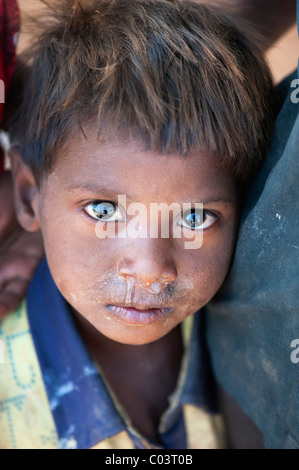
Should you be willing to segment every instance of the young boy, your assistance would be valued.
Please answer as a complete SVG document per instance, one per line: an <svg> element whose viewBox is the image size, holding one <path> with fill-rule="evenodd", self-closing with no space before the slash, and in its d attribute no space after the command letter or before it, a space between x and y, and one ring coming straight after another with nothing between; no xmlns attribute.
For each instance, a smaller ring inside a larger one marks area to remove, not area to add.
<svg viewBox="0 0 299 470"><path fill-rule="evenodd" d="M215 8L188 2L159 0L67 1L51 2L55 14L47 22L32 55L23 101L11 130L12 143L11 156L15 190L15 202L20 224L30 232L41 230L47 258L37 270L25 302L1 322L4 364L0 365L1 397L1 448L196 448L219 447L223 445L214 416L217 409L202 336L203 320L199 311L215 294L224 280L231 260L237 229L241 195L259 166L271 132L273 99L271 78L256 46L241 33L231 18ZM158 203L161 211L154 223L150 215ZM193 319L191 333L188 319Z"/></svg>

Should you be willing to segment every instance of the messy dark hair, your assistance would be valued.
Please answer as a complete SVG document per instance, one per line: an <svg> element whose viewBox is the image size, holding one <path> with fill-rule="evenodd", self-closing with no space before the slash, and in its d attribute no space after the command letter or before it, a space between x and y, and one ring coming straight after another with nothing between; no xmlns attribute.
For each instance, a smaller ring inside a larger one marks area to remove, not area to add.
<svg viewBox="0 0 299 470"><path fill-rule="evenodd" d="M28 71L22 102L11 129L12 144L19 146L24 161L32 170L38 180L50 172L59 148L88 123L98 127L99 139L104 141L127 137L141 140L147 148L162 153L177 153L187 156L190 151L202 150L216 155L225 166L231 169L235 177L242 181L251 177L260 165L269 141L273 120L273 87L270 73L255 40L249 39L247 28L242 27L225 12L214 6L181 0L46 0L50 8L35 46L31 46Z"/></svg>

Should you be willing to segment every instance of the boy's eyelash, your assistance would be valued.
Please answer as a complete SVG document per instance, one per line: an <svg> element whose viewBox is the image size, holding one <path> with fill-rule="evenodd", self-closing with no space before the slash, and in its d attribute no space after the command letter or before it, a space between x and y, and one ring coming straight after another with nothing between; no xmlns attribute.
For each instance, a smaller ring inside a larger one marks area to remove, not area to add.
<svg viewBox="0 0 299 470"><path fill-rule="evenodd" d="M80 212L81 213L91 221L95 221L95 219L90 216L86 210L86 206L87 207L91 205L94 205L102 203L109 203L116 206L117 208L117 203L116 203L113 201L108 200L104 199L95 199L97 200L92 200L84 202L84 204L80 203L80 208L79 206L78 212Z"/></svg>
<svg viewBox="0 0 299 470"><path fill-rule="evenodd" d="M82 213L91 220L95 220L86 212L85 208L90 205L94 205L102 203L109 203L116 206L117 208L117 204L115 201L103 199L95 199L97 200L93 200L85 202L84 205L81 205L78 211ZM218 211L216 212L212 210L206 209L204 208L203 210L206 214L211 216L219 220L222 218ZM183 210L182 213L183 215Z"/></svg>
<svg viewBox="0 0 299 470"><path fill-rule="evenodd" d="M98 199L94 200L92 200L85 202L84 202L83 206L81 202L80 204L82 209L85 207L89 205L96 204L105 203L109 203L114 205L117 206L117 202L113 201L114 200L102 199ZM217 210L217 212L209 209L203 208L203 209L207 214L215 217L220 218L220 215Z"/></svg>
<svg viewBox="0 0 299 470"><path fill-rule="evenodd" d="M98 199L94 200L91 200L78 203L80 204L79 211L84 210L84 208L85 208L90 205L94 205L104 203L109 203L113 205L117 206L117 202L111 200L105 199Z"/></svg>
<svg viewBox="0 0 299 470"><path fill-rule="evenodd" d="M108 203L112 204L117 205L117 202L112 200L106 199L95 199L97 200L93 200L87 201L84 205L86 206L92 204Z"/></svg>
<svg viewBox="0 0 299 470"><path fill-rule="evenodd" d="M211 210L207 209L203 209L207 215L209 215L218 219L222 218L221 217L221 215L217 212L215 212Z"/></svg>

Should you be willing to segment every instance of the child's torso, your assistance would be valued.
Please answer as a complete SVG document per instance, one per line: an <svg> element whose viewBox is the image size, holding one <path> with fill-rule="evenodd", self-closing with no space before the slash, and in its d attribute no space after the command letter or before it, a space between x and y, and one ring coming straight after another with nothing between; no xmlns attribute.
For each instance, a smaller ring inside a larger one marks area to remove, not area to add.
<svg viewBox="0 0 299 470"><path fill-rule="evenodd" d="M133 425L140 433L151 441L159 444L158 427L163 412L167 409L169 397L176 387L181 364L183 349L180 326L173 331L168 339L159 343L154 343L145 349L139 346L130 348L127 354L120 354L111 358L111 356L98 354L96 351L92 351L93 356L101 369L109 386L131 421Z"/></svg>

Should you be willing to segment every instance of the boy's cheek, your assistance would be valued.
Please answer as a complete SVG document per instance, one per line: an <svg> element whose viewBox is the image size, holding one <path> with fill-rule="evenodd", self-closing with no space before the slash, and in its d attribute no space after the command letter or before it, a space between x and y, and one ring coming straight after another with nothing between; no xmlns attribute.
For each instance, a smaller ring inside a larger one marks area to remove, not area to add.
<svg viewBox="0 0 299 470"><path fill-rule="evenodd" d="M126 250L128 241L115 239L99 239L96 235L95 224L90 224L87 229L86 221L83 222L80 215L69 215L67 211L62 211L57 203L52 208L41 212L41 222L44 241L49 267L55 282L63 295L67 297L72 293L73 297L79 299L81 294L89 291L90 287L96 285L98 279L106 272L113 271L116 275L118 262ZM225 230L220 230L206 236L202 247L194 250L188 250L179 245L173 252L178 273L177 283L185 285L179 302L181 306L187 306L190 310L195 311L214 296L221 285L228 270L233 249L233 225Z"/></svg>
<svg viewBox="0 0 299 470"><path fill-rule="evenodd" d="M184 284L188 290L185 300L190 304L190 307L194 306L195 310L202 307L204 305L214 296L222 284L228 270L229 264L229 258L218 260L213 257L212 259L208 256L202 255L204 256L199 257L192 270L188 271L184 279Z"/></svg>
<svg viewBox="0 0 299 470"><path fill-rule="evenodd" d="M222 234L217 243L216 236L214 241L210 243L204 243L202 247L197 250L186 250L181 260L179 272L183 278L188 279L194 294L192 298L197 297L199 302L205 298L207 301L214 296L222 284L226 276L229 269L234 247L235 231L231 231L226 234Z"/></svg>

